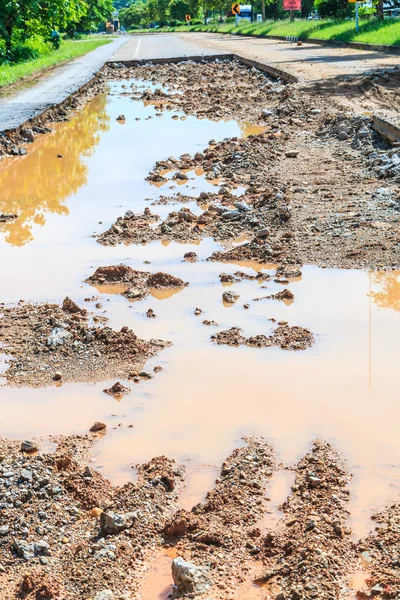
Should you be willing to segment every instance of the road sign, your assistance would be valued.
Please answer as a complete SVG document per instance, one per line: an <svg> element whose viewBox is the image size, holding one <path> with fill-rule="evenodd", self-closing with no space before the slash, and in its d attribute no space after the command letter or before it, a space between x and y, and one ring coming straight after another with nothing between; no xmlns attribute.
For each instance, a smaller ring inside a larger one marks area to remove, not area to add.
<svg viewBox="0 0 400 600"><path fill-rule="evenodd" d="M231 9L233 14L236 15L240 15L240 4L237 3L233 3Z"/></svg>
<svg viewBox="0 0 400 600"><path fill-rule="evenodd" d="M186 14L185 16L185 20L186 22L190 22L191 18L191 15L190 14Z"/></svg>
<svg viewBox="0 0 400 600"><path fill-rule="evenodd" d="M283 0L283 8L284 10L295 11L301 10L301 0Z"/></svg>

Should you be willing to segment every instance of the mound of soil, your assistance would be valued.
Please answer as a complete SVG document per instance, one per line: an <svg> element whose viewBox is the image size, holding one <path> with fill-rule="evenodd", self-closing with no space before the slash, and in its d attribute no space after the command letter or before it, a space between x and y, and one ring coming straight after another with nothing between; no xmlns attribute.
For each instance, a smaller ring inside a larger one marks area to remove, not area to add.
<svg viewBox="0 0 400 600"><path fill-rule="evenodd" d="M4 353L10 356L8 369L4 375L10 385L38 386L49 385L55 380L64 382L99 381L116 377L128 378L131 373L143 367L145 361L170 343L159 340L147 341L140 339L128 327L124 327L119 331L115 331L108 327L90 326L85 311L69 313L57 305L45 303L36 305L26 304L10 308L3 308L0 323L0 341Z"/></svg>
<svg viewBox="0 0 400 600"><path fill-rule="evenodd" d="M250 347L261 348L277 346L284 350L304 350L312 346L314 342L314 336L308 329L297 326L290 326L286 324L282 324L277 327L269 337L262 334L247 338L241 334L241 329L237 327L233 327L228 330L221 331L216 334L211 336L212 340L219 345L227 345L236 346L245 345Z"/></svg>
<svg viewBox="0 0 400 600"><path fill-rule="evenodd" d="M175 276L162 272L158 272L153 274L145 271L138 271L124 265L112 266L99 267L90 277L85 280L88 283L95 285L101 285L109 283L122 285L126 286L126 290L121 294L130 299L140 300L149 294L151 289L177 289L185 287L189 284Z"/></svg>

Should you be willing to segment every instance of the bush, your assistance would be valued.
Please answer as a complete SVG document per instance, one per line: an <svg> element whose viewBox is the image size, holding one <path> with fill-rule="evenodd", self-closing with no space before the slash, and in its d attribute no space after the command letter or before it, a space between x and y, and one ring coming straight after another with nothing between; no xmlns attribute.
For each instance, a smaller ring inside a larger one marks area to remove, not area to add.
<svg viewBox="0 0 400 600"><path fill-rule="evenodd" d="M185 24L185 22L174 19L172 19L169 23L169 24L171 27L175 27L180 26Z"/></svg>
<svg viewBox="0 0 400 600"><path fill-rule="evenodd" d="M236 21L236 17L232 16L233 17L227 17L225 21L228 24L237 22Z"/></svg>
<svg viewBox="0 0 400 600"><path fill-rule="evenodd" d="M37 59L40 53L35 49L25 45L19 44L12 48L12 53L11 60L14 62L20 62Z"/></svg>
<svg viewBox="0 0 400 600"><path fill-rule="evenodd" d="M204 23L205 22L201 19L194 19L189 23L192 25L203 25Z"/></svg>
<svg viewBox="0 0 400 600"><path fill-rule="evenodd" d="M213 18L209 18L211 19L208 19L207 24L218 24L218 20Z"/></svg>
<svg viewBox="0 0 400 600"><path fill-rule="evenodd" d="M129 27L129 31L133 31L136 30L141 29L141 27L137 25L132 25Z"/></svg>

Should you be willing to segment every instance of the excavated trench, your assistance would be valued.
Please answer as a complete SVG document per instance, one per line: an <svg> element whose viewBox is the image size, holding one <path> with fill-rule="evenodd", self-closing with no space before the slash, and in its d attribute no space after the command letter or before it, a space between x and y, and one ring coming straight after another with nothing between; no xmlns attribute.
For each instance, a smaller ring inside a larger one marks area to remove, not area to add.
<svg viewBox="0 0 400 600"><path fill-rule="evenodd" d="M266 510L248 521L263 537L279 529L292 508L281 510L301 469L288 470L307 453L316 437L328 442L346 458L349 473L348 544L342 553L375 528L370 515L398 500L400 480L399 408L397 386L400 292L400 270L326 268L325 264L297 262L300 273L287 278L279 274L280 256L228 259L223 262L208 260L214 252L232 251L254 239L251 230L245 228L226 239L201 233L158 234L157 238L101 245L97 239L128 211L142 215L147 208L158 218L145 229L150 237L175 213L187 208L197 218L211 206L225 181L222 174L214 180L200 165L182 170L186 177L174 179L175 168L160 171L165 181L146 181L158 161L204 152L210 141L264 135L269 126L260 117L235 121L235 114L216 119L188 113L188 107L167 105L162 108L139 94L149 89L148 98L157 88L154 72L146 84L120 74L114 79L109 68L105 91L89 100L81 110L27 147L27 155L3 158L0 163L0 214L18 216L0 222L1 311L48 302L60 306L67 295L100 324L104 318L116 332L127 326L142 340L167 340L173 343L145 361L143 376L132 376L116 369L106 381L78 375L67 379L62 355L51 363L39 353L25 361L22 333L11 325L20 313L10 313L10 336L20 340L17 357L6 352L10 337L1 337L1 437L12 440L39 439L41 443L70 436L85 436L93 422L104 422L108 433L96 436L90 451L90 466L116 486L137 481L138 466L161 454L186 467L185 480L175 507L190 512L215 486L222 464L235 448L244 447L243 436L265 437L277 455L271 480L261 495ZM203 597L248 599L316 597L314 588L290 586L290 576L281 573L271 584L264 571L274 558L273 549L257 551L244 564L234 538L232 564L243 570L240 578L222 576L225 565L218 565L219 583ZM204 555L183 537L178 544L168 540L144 560L133 594L119 597L159 600L173 593L170 562L178 555L205 564ZM150 274L163 272L182 280L187 286L147 288L139 294L129 281L85 282L99 267L121 265ZM356 552L348 562L350 571L342 578L346 585L336 597L350 597L366 587L365 578L371 564L362 565ZM313 339L304 349L289 351L273 335L281 322L310 331ZM216 343L211 336L238 327L245 342ZM239 178L226 205L247 200L248 183ZM285 163L279 184L308 188ZM291 142L301 140L311 128L292 121ZM102 392L119 380L130 392L117 397ZM65 377L48 385L58 364ZM324 217L319 217L322 225L314 236L317 247L324 231ZM359 185L373 189L384 186L369 179ZM234 302L223 300L224 291L240 295ZM283 289L291 291L290 299L278 299ZM97 590L94 586L81 597L95 597ZM308 171L318 170L313 154ZM107 588L121 591L110 577ZM7 562L13 580L17 566ZM342 243L340 235L334 237L333 247ZM196 259L184 258L186 253L196 253ZM209 201L197 202L202 192ZM229 548L221 559L229 561ZM6 374L12 364L12 381ZM86 360L83 347L80 365ZM41 369L48 379L38 376ZM129 93L133 81L135 94Z"/></svg>

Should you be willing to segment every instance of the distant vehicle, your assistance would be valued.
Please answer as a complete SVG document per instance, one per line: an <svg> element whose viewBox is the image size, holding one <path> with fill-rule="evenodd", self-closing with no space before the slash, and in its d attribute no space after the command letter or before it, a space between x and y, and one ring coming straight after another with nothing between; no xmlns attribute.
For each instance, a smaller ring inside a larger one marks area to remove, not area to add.
<svg viewBox="0 0 400 600"><path fill-rule="evenodd" d="M240 20L244 20L249 21L251 22L252 18L252 9L251 5L240 5L240 14L239 16Z"/></svg>

